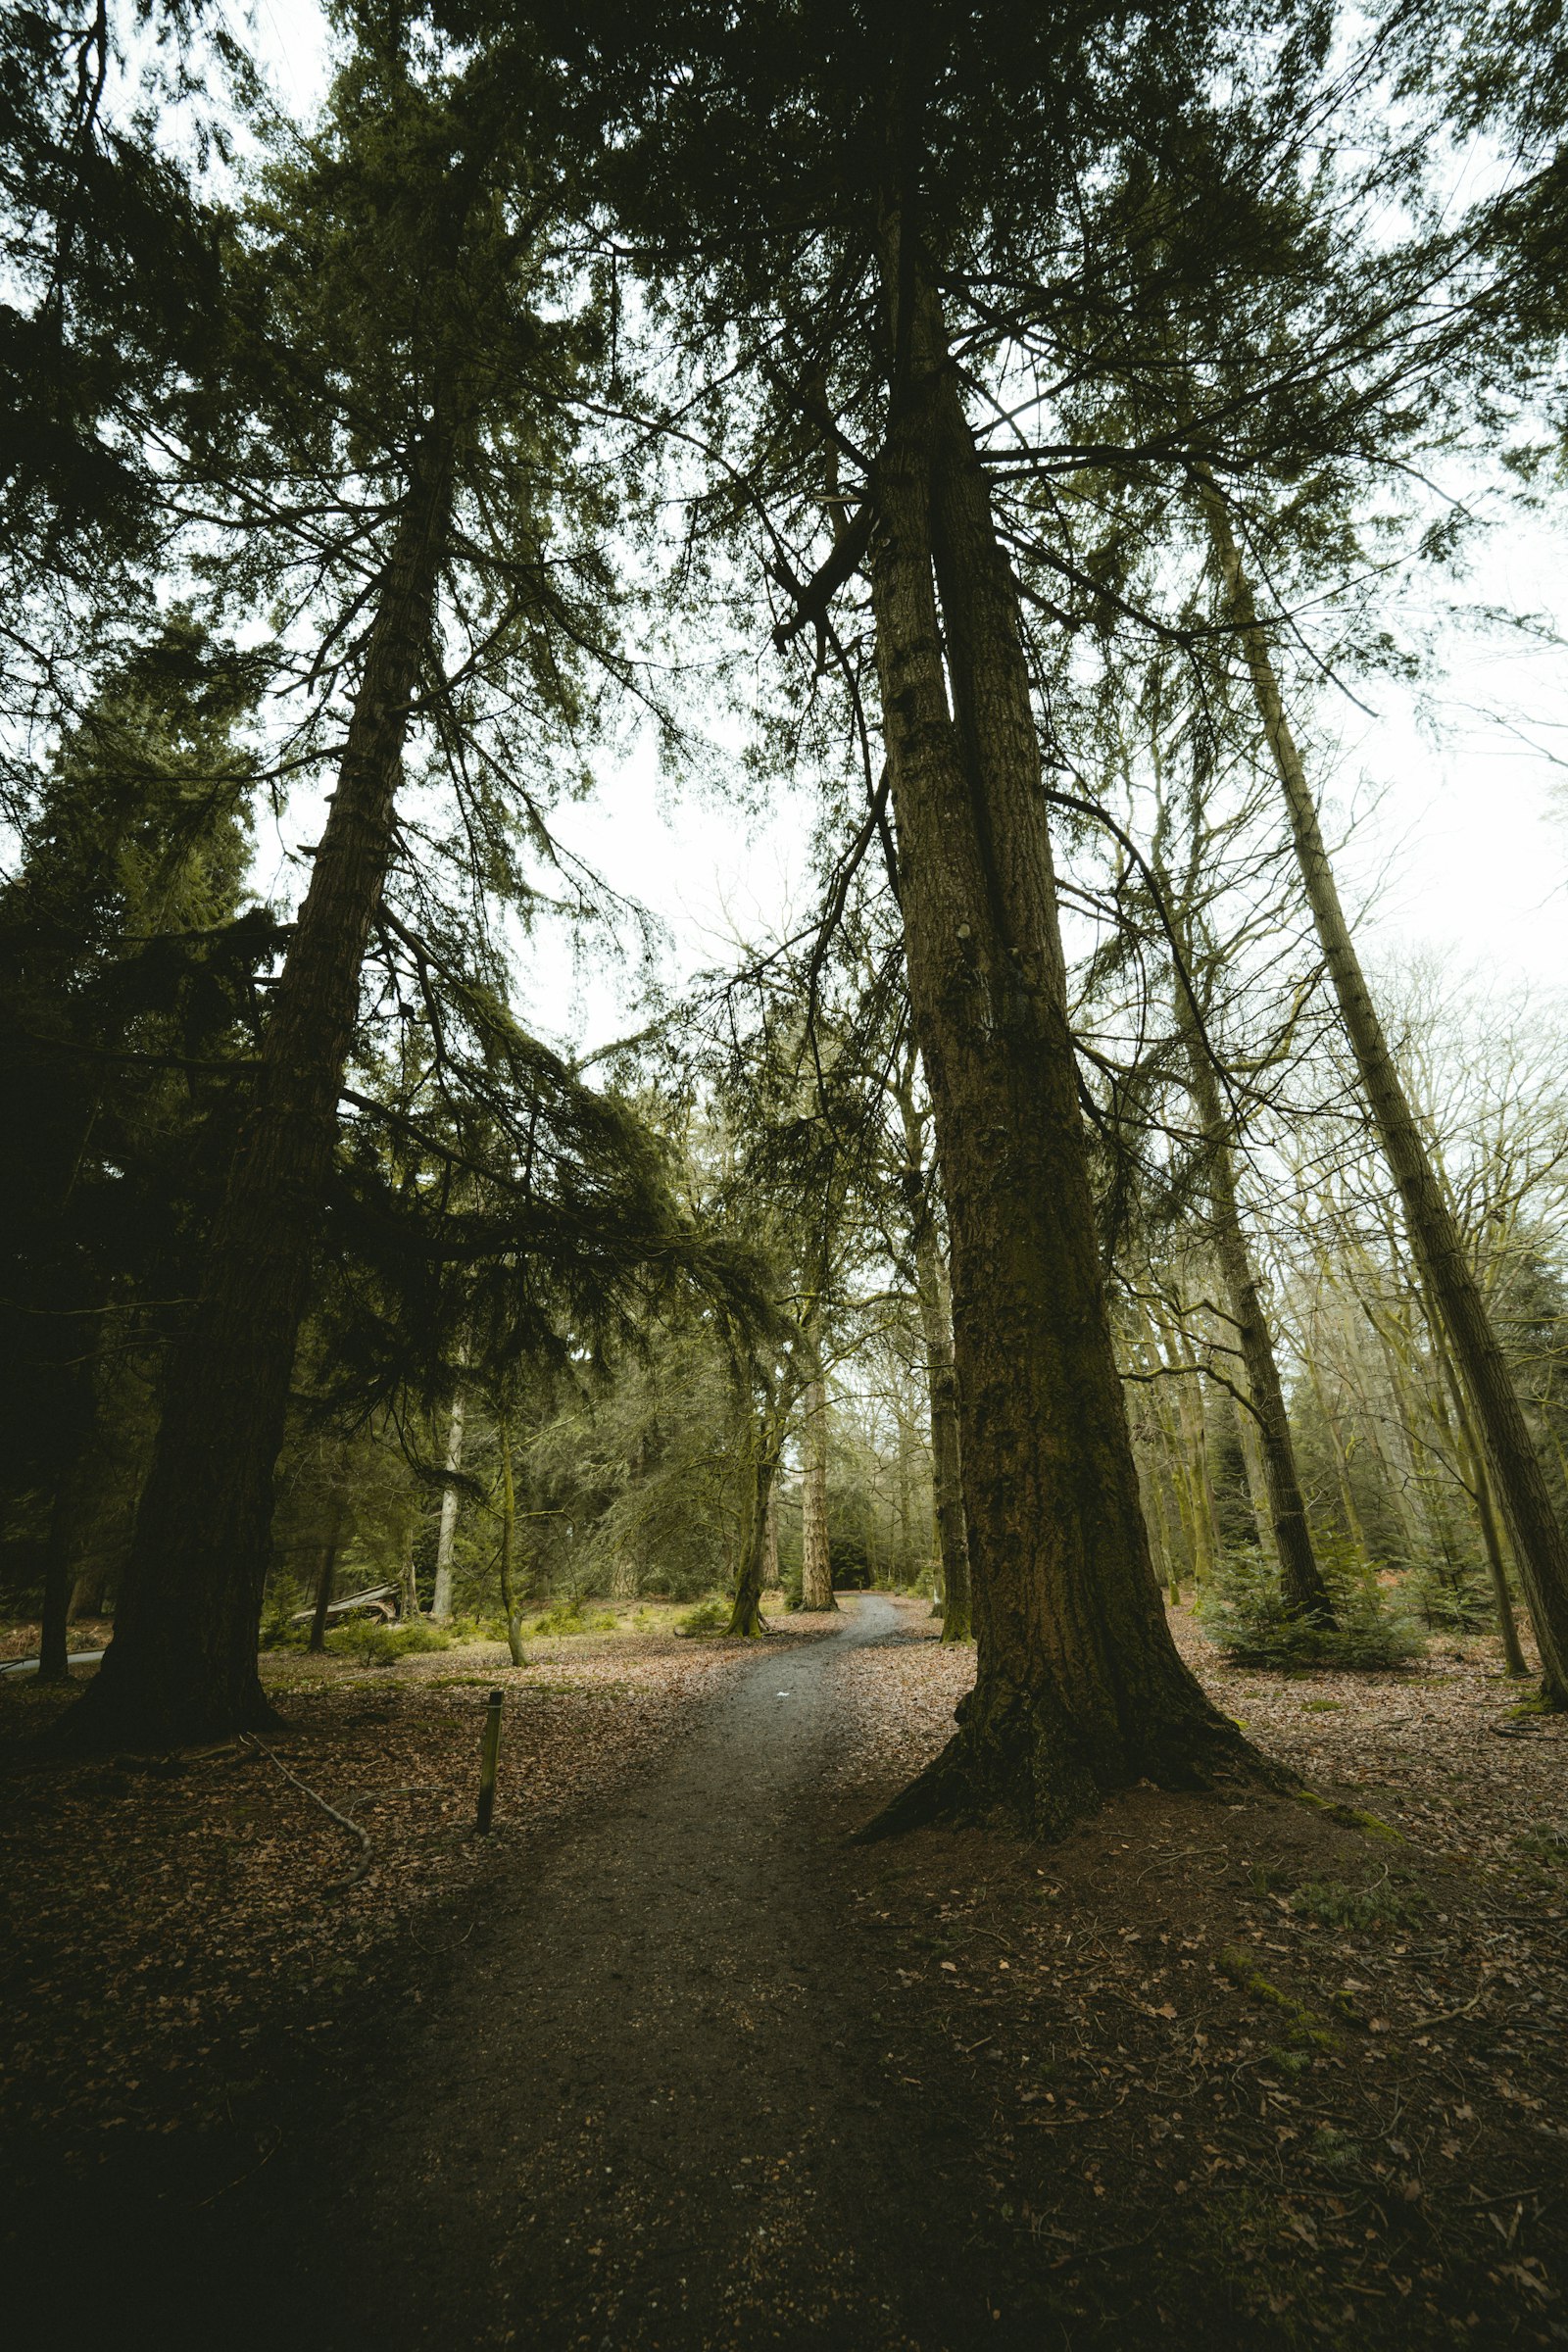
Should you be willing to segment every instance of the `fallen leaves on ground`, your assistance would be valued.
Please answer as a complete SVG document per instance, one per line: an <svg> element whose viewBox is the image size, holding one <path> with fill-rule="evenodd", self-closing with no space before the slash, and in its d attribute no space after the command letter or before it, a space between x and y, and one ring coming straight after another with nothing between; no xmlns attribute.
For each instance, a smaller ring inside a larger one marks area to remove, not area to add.
<svg viewBox="0 0 1568 2352"><path fill-rule="evenodd" d="M1416 1673L1284 1677L1225 1668L1183 1611L1174 1631L1216 1701L1307 1780L1324 1804L1128 1792L1060 1845L1046 1850L992 1833L932 1831L870 1851L860 1904L866 1964L881 1969L889 2080L987 2117L982 2152L999 2211L1015 2227L1016 2263L998 2298L1083 2342L1130 2344L1187 2329L1205 2342L1446 2344L1568 2342L1560 2278L1568 2202L1568 1723L1525 1713L1486 1642L1442 1643ZM858 1695L845 1779L880 1801L943 1745L974 1653L941 1649L911 1607L906 1644L847 1661Z"/></svg>
<svg viewBox="0 0 1568 2352"><path fill-rule="evenodd" d="M285 2017L297 2034L330 2035L382 1945L426 1932L422 1922L522 1841L541 1838L581 1807L605 1802L695 1717L695 1700L719 1676L756 1657L756 1643L620 1636L536 1643L531 1664L513 1670L503 1643L472 1643L375 1670L292 1652L264 1660L264 1676L289 1729L268 1744L299 1779L368 1834L369 1857L258 1747L238 1742L209 1753L13 1767L0 1836L6 1952L0 1990L6 2022L0 2088L9 2132L79 2138L198 2124L222 2076L208 2063L220 2042L227 2060ZM494 1828L488 1840L472 1835L484 1699L493 1686L508 1693ZM65 1700L21 1679L0 1690L13 1753ZM801 1619L776 1630L794 1639L812 1630Z"/></svg>

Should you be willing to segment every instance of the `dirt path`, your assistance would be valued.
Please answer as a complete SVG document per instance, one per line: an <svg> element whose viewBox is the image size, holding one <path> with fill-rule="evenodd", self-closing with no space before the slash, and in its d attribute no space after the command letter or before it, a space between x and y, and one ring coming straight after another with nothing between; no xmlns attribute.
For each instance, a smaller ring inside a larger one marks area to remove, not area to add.
<svg viewBox="0 0 1568 2352"><path fill-rule="evenodd" d="M850 1653L902 1632L905 1612L883 1595L847 1598L841 1628L822 1642L770 1645L713 1702L694 1734L634 1797L559 1847L534 1884L509 1886L416 2008L423 2021L334 2115L312 2112L303 2145L290 2126L272 2170L229 2198L221 2231L233 2259L259 2254L247 2305L297 2344L607 2346L899 2346L973 2339L928 2331L925 2239L931 2158L888 2114L885 2075L868 2043L871 1992L840 1915L845 1808L831 1793L846 1720L840 1687Z"/></svg>
<svg viewBox="0 0 1568 2352"><path fill-rule="evenodd" d="M846 1652L898 1630L896 1605L872 1594L845 1602L843 1630L823 1642L765 1651L715 1702L699 1731L630 1803L577 1838L495 1927L472 1939L470 1961L358 2131L359 2161L333 2200L308 2270L332 2341L353 2322L381 2342L619 2346L905 2341L873 2261L891 2189L880 2132L857 2062L863 2026L846 1953L821 1899L825 1843L843 1838L838 1815L822 1811L842 1714L836 1690ZM409 2217L414 2227L366 2241L349 2217L375 2208ZM358 2237L370 2256L363 2265L340 2250Z"/></svg>

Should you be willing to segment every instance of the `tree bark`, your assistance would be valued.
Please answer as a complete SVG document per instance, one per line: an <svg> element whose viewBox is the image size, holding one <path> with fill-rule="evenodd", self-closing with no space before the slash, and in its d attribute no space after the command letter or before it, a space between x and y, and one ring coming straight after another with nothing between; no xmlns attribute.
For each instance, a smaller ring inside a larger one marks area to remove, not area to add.
<svg viewBox="0 0 1568 2352"><path fill-rule="evenodd" d="M870 1829L877 1835L937 1814L973 1817L1000 1810L1050 1836L1142 1777L1186 1788L1261 1765L1233 1723L1210 1704L1175 1650L1152 1571L1100 1266L1036 736L1014 585L999 544L981 466L929 291L900 334L901 271L895 221L882 246L893 350L911 354L906 383L901 369L876 473L871 576L883 721L896 824L912 1021L931 1094L951 1228L955 1351L978 1655L976 1683L949 1747Z"/></svg>
<svg viewBox="0 0 1568 2352"><path fill-rule="evenodd" d="M449 1482L443 1489L430 1614L432 1622L446 1624L453 1618L452 1567L460 1501L457 1487ZM454 1391L449 1421L445 1467L449 1474L461 1469L464 1446L466 1398L461 1381Z"/></svg>
<svg viewBox="0 0 1568 2352"><path fill-rule="evenodd" d="M765 1526L762 1576L763 1592L776 1592L780 1584L778 1502L776 1474L769 1482Z"/></svg>
<svg viewBox="0 0 1568 2352"><path fill-rule="evenodd" d="M822 1368L819 1326L813 1314L808 1323L806 1341L811 1367L803 1395L803 1453L802 1519L803 1568L802 1606L808 1611L826 1612L836 1610L832 1583L830 1543L827 1512L827 1405Z"/></svg>
<svg viewBox="0 0 1568 2352"><path fill-rule="evenodd" d="M404 1525L400 1581L399 1615L406 1624L416 1621L419 1615L417 1576L416 1551L419 1523L419 1514L416 1500L411 1496Z"/></svg>
<svg viewBox="0 0 1568 2352"><path fill-rule="evenodd" d="M1198 1016L1184 982L1179 984L1178 1015L1186 1044L1190 1086L1206 1151L1206 1185L1211 1208L1214 1245L1245 1371L1262 1460L1269 1511L1278 1552L1281 1591L1286 1609L1295 1616L1332 1625L1335 1615L1311 1541L1278 1366L1241 1217L1221 1098L1215 1074L1200 1036Z"/></svg>
<svg viewBox="0 0 1568 2352"><path fill-rule="evenodd" d="M929 1196L930 1174L923 1166L923 1135L912 1096L906 1088L895 1096L901 1114L907 1157L905 1178L911 1218L916 1296L927 1370L936 1526L943 1589L942 1645L968 1643L974 1637L949 1277L939 1241Z"/></svg>
<svg viewBox="0 0 1568 2352"><path fill-rule="evenodd" d="M1402 1204L1410 1245L1425 1285L1436 1304L1481 1430L1528 1600L1542 1663L1544 1693L1555 1706L1568 1705L1568 1549L1503 1352L1490 1319L1451 1207L1416 1122L1350 939L1303 766L1287 719L1267 639L1221 497L1209 481L1200 486L1201 506L1250 675L1254 698L1283 789L1307 899L1368 1102Z"/></svg>
<svg viewBox="0 0 1568 2352"><path fill-rule="evenodd" d="M413 704L430 640L436 585L451 498L450 449L434 435L416 452L405 509L379 589L335 792L269 1017L256 1089L210 1239L201 1289L188 1327L172 1351L163 1415L125 1570L113 1640L98 1674L61 1729L70 1744L168 1744L216 1738L274 1721L258 1677L257 1639L270 1544L273 1473L283 1435L290 1377L337 1130L337 1099L358 1010L363 958L391 858L395 803Z"/></svg>
<svg viewBox="0 0 1568 2352"><path fill-rule="evenodd" d="M323 1652L328 1613L334 1586L343 1512L341 1495L334 1495L331 1507L328 1537L321 1550L315 1606L308 1644L311 1654Z"/></svg>
<svg viewBox="0 0 1568 2352"><path fill-rule="evenodd" d="M744 1522L731 1621L726 1631L730 1636L762 1637L767 1632L760 1605L766 1562L769 1510L782 1446L782 1415L777 1403L768 1406L754 1419Z"/></svg>
<svg viewBox="0 0 1568 2352"><path fill-rule="evenodd" d="M499 1566L500 1591L511 1661L515 1668L527 1663L521 1638L520 1615L514 1592L514 1568L516 1513L510 1418L503 1413L498 1419L498 1438L501 1453L502 1487L502 1522Z"/></svg>
<svg viewBox="0 0 1568 2352"><path fill-rule="evenodd" d="M1510 1679L1528 1680L1530 1670L1520 1642L1502 1548L1494 1509L1483 1450L1478 1443L1463 1392L1434 1317L1433 1330L1442 1372L1453 1403L1466 1465L1471 1474L1472 1486L1492 1586L1506 1672Z"/></svg>
<svg viewBox="0 0 1568 2352"><path fill-rule="evenodd" d="M73 1581L72 1571L76 1515L70 1474L58 1486L53 1500L45 1554L38 1682L62 1684L70 1681L68 1629Z"/></svg>

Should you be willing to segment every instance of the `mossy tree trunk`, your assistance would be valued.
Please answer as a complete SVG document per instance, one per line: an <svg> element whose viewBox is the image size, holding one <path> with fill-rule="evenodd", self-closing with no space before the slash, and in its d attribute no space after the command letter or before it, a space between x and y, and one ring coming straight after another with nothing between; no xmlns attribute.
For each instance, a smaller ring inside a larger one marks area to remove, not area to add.
<svg viewBox="0 0 1568 2352"><path fill-rule="evenodd" d="M1270 648L1221 496L1209 481L1200 486L1201 508L1250 678L1255 703L1281 783L1306 896L1374 1122L1400 1199L1412 1254L1442 1322L1482 1435L1525 1589L1542 1663L1544 1695L1556 1706L1568 1706L1568 1548L1501 1346L1496 1338L1447 1194L1419 1128L1364 977L1343 910L1303 765L1287 718Z"/></svg>
<svg viewBox="0 0 1568 2352"><path fill-rule="evenodd" d="M783 1444L784 1414L780 1402L774 1398L753 1417L742 1531L734 1584L734 1600L728 1635L749 1638L767 1634L760 1605L766 1571L770 1505Z"/></svg>
<svg viewBox="0 0 1568 2352"><path fill-rule="evenodd" d="M334 1589L343 1516L342 1494L334 1492L329 1507L328 1535L320 1549L316 1597L308 1645L311 1654L323 1653L329 1610Z"/></svg>
<svg viewBox="0 0 1568 2352"><path fill-rule="evenodd" d="M258 1627L270 1545L273 1472L282 1441L293 1362L337 1130L338 1096L358 1010L363 958L391 859L395 804L412 709L430 643L437 577L451 501L451 450L435 432L414 453L402 518L376 594L342 760L307 893L271 1002L256 1089L210 1239L197 1303L169 1363L163 1415L124 1574L112 1642L97 1676L60 1728L67 1744L169 1744L216 1738L274 1721L257 1673Z"/></svg>
<svg viewBox="0 0 1568 2352"><path fill-rule="evenodd" d="M803 1479L802 1490L802 1606L808 1611L824 1612L836 1609L832 1584L830 1534L827 1509L828 1427L826 1392L822 1361L820 1320L814 1312L808 1319L804 1341L809 1367L803 1395L802 1427Z"/></svg>
<svg viewBox="0 0 1568 2352"><path fill-rule="evenodd" d="M910 1218L917 1303L927 1374L936 1531L943 1589L942 1644L961 1644L973 1641L973 1628L967 1530L965 1525L958 1409L952 1325L951 1288L930 1199L934 1172L924 1165L924 1129L908 1083L895 1092L906 1144L905 1183Z"/></svg>
<svg viewBox="0 0 1568 2352"><path fill-rule="evenodd" d="M890 1830L935 1814L974 1816L1001 1809L1039 1833L1054 1835L1140 1777L1186 1788L1261 1765L1232 1723L1211 1705L1174 1648L1151 1561L1099 1258L1036 735L1015 593L933 296L900 261L897 219L887 217L882 244L891 349L906 353L877 464L870 564L883 720L897 831L912 1021L931 1094L951 1227L955 1347L978 1664L955 1740L873 1829ZM915 307L902 333L898 306L913 281Z"/></svg>
<svg viewBox="0 0 1568 2352"><path fill-rule="evenodd" d="M1205 1177L1211 1210L1214 1247L1243 1366L1261 1455L1270 1518L1277 1549L1281 1592L1286 1609L1295 1616L1330 1625L1335 1615L1312 1544L1276 1356L1240 1211L1225 1116L1216 1075L1203 1041L1196 1009L1184 982L1178 984L1178 1016L1187 1053L1190 1088L1205 1149Z"/></svg>
<svg viewBox="0 0 1568 2352"><path fill-rule="evenodd" d="M511 1420L504 1410L497 1417L497 1438L501 1462L501 1532L499 1555L499 1585L511 1662L517 1668L527 1663L521 1637L520 1614L514 1587L514 1566L516 1508Z"/></svg>
<svg viewBox="0 0 1568 2352"><path fill-rule="evenodd" d="M459 1491L449 1478L462 1467L465 1439L466 1394L461 1375L453 1393L448 1424L445 1463L450 1482L443 1488L430 1613L432 1621L441 1625L451 1621L453 1610L453 1561L460 1503Z"/></svg>

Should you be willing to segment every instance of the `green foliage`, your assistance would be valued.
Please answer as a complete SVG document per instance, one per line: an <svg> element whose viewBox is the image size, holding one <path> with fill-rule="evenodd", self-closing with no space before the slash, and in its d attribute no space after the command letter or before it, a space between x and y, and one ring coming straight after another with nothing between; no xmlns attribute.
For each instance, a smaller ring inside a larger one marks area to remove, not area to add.
<svg viewBox="0 0 1568 2352"><path fill-rule="evenodd" d="M308 1624L291 1624L291 1620L307 1603L307 1596L296 1579L285 1573L272 1578L266 1595L260 1630L260 1648L270 1650L303 1647L310 1637Z"/></svg>
<svg viewBox="0 0 1568 2352"><path fill-rule="evenodd" d="M1286 1608L1275 1573L1259 1553L1243 1551L1226 1554L1199 1601L1196 1614L1204 1633L1229 1660L1239 1664L1287 1669L1319 1665L1378 1672L1404 1665L1423 1654L1424 1638L1402 1609L1390 1599L1372 1573L1330 1558L1322 1562L1336 1617L1333 1625L1294 1616Z"/></svg>
<svg viewBox="0 0 1568 2352"><path fill-rule="evenodd" d="M538 1619L531 1630L535 1637L563 1638L595 1633L615 1633L618 1621L612 1612L607 1610L587 1611L580 1595L574 1593L559 1602Z"/></svg>
<svg viewBox="0 0 1568 2352"><path fill-rule="evenodd" d="M680 1617L676 1627L677 1634L688 1638L723 1634L727 1629L732 1615L732 1602L719 1596L710 1596Z"/></svg>
<svg viewBox="0 0 1568 2352"><path fill-rule="evenodd" d="M1401 1593L1417 1611L1423 1624L1434 1632L1465 1634L1495 1629L1496 1613L1490 1577L1486 1569L1471 1560L1427 1558L1419 1561L1401 1584Z"/></svg>
<svg viewBox="0 0 1568 2352"><path fill-rule="evenodd" d="M367 1667L389 1666L408 1655L443 1651L452 1646L449 1633L421 1619L393 1627L377 1623L348 1624L335 1628L325 1636L325 1645L330 1654L352 1660Z"/></svg>
<svg viewBox="0 0 1568 2352"><path fill-rule="evenodd" d="M1396 1883L1387 1877L1369 1886L1356 1886L1341 1881L1309 1881L1298 1886L1289 1899L1291 1909L1327 1927L1346 1928L1363 1932L1414 1925L1431 1907L1426 1891L1408 1882Z"/></svg>

